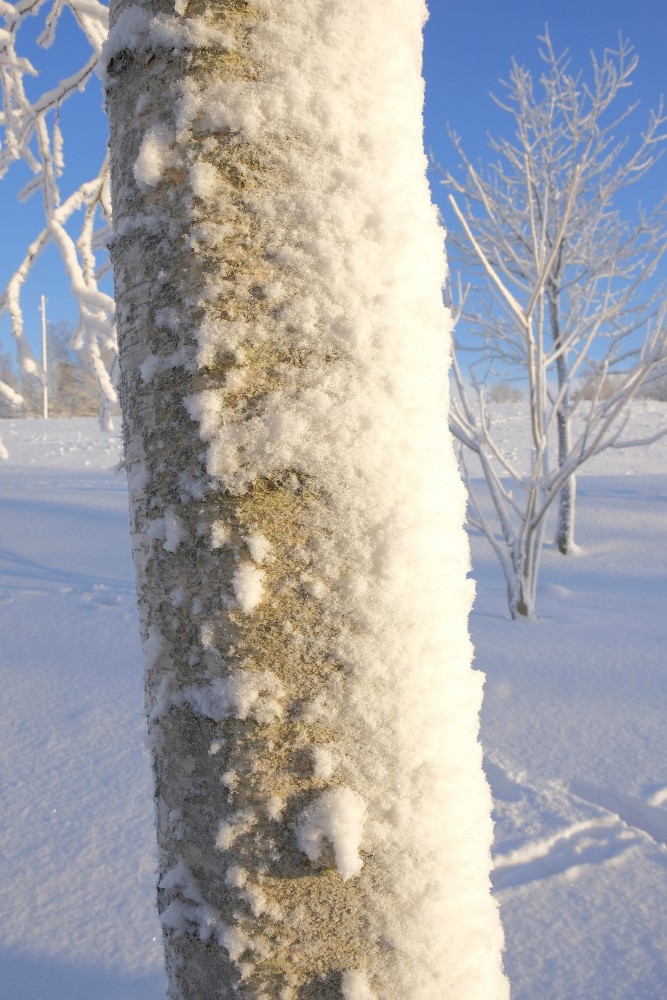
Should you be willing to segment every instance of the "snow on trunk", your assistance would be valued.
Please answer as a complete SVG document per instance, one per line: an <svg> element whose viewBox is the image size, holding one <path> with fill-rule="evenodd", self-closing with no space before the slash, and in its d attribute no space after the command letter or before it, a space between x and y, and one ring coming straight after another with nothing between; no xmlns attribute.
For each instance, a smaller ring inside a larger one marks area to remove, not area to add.
<svg viewBox="0 0 667 1000"><path fill-rule="evenodd" d="M255 0L249 3L177 4L174 14L152 4L115 5L105 56L112 142L116 274L126 450L155 775L160 869L159 900L172 998L237 997L306 1000L494 1000L508 996L500 959L502 932L489 889L491 806L477 736L483 676L472 670L467 618L473 593L463 521L465 498L447 432L447 316L440 299L445 270L442 239L426 182L422 141L421 0Z"/></svg>

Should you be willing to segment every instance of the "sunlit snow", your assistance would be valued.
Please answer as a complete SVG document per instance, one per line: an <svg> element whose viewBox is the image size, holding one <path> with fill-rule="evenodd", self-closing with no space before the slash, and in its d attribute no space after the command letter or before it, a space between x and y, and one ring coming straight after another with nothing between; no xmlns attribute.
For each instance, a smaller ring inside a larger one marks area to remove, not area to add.
<svg viewBox="0 0 667 1000"><path fill-rule="evenodd" d="M537 622L510 622L506 616L502 581L484 540L472 537L478 596L471 623L479 664L487 673L482 733L496 809L495 882L508 942L506 961L514 1000L605 1000L667 996L667 746L664 736L667 696L665 597L667 589L667 440L648 448L606 453L589 466L580 479L579 553L571 559L546 551ZM152 805L143 720L142 672L137 634L124 479L111 468L121 457L118 440L97 430L94 421L5 421L1 433L10 453L0 472L0 592L3 814L0 829L0 996L12 1000L164 1000L158 921L153 908ZM643 436L667 421L667 406L641 402L632 411L633 434ZM497 424L520 459L517 411L512 405L498 408ZM362 970L348 972L345 987L350 1000L370 996ZM313 748L313 767L335 766L325 749ZM224 840L255 820L238 814L235 828L218 832ZM257 559L263 546L249 539L251 558ZM242 889L243 872L230 873Z"/></svg>

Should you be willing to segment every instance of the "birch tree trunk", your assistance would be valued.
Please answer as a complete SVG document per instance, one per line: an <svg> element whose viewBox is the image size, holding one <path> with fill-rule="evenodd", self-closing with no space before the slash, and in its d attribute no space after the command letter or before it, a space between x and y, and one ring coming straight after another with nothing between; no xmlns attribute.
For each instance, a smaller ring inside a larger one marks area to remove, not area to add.
<svg viewBox="0 0 667 1000"><path fill-rule="evenodd" d="M508 995L500 960L502 934L489 889L490 804L477 737L482 675L471 670L466 621L472 596L463 521L465 500L446 432L446 317L439 297L445 270L440 236L426 186L421 134L421 0L192 0L112 4L110 37L104 55L111 130L114 241L125 447L146 676L146 698L154 766L159 866L158 899L172 999L494 1000Z"/></svg>
<svg viewBox="0 0 667 1000"><path fill-rule="evenodd" d="M562 554L572 553L575 543L574 535L575 517L576 487L576 474L572 473L566 480L560 492L558 499L557 522L555 537L555 545ZM570 417L565 411L567 399L563 409L557 413L558 457L560 467L564 466L570 456L572 451Z"/></svg>
<svg viewBox="0 0 667 1000"><path fill-rule="evenodd" d="M552 282L548 289L548 306L552 340L557 353L556 359L557 387L560 401L556 415L558 446L558 463L559 469L564 467L572 454L572 444L569 388L571 381L561 335L558 301L558 292ZM573 472L565 481L558 496L557 519L555 538L556 547L563 555L571 552L575 544L574 537L576 491L576 476Z"/></svg>

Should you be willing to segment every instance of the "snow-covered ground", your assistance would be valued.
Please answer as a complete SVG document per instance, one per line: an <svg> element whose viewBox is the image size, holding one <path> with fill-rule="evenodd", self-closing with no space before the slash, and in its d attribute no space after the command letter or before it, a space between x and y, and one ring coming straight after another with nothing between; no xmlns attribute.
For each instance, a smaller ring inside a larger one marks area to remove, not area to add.
<svg viewBox="0 0 667 1000"><path fill-rule="evenodd" d="M484 540L472 538L478 598L471 622L479 666L488 673L482 733L497 811L495 880L507 937L506 963L516 1000L661 1000L667 993L667 578L667 439L646 448L604 454L579 479L578 555L565 558L547 549L542 570L538 622L508 621L502 579ZM165 993L152 883L152 811L147 754L143 747L142 686L123 477L111 470L120 458L119 442L87 420L21 421L3 421L0 430L11 457L0 465L0 625L2 813L0 819L0 997L9 1000L163 1000ZM640 402L632 412L635 437L667 423L667 405ZM509 404L496 413L501 433L520 447L517 407Z"/></svg>
<svg viewBox="0 0 667 1000"><path fill-rule="evenodd" d="M143 744L143 695L124 477L110 470L120 457L119 440L97 430L95 420L3 421L0 432L11 457L0 465L0 670L2 689L1 727L0 904L0 998L8 1000L164 1000L158 921L153 911L152 807L148 755Z"/></svg>

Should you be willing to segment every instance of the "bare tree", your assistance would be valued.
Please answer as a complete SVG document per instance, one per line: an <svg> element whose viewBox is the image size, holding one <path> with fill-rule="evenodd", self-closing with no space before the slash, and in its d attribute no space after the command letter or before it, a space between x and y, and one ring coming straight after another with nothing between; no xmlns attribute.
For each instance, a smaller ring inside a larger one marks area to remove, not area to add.
<svg viewBox="0 0 667 1000"><path fill-rule="evenodd" d="M62 321L57 324L48 324L47 339L48 371L47 376L49 417L70 417L93 416L99 411L99 391L96 376L89 356L86 352L73 348L73 330L68 323ZM42 383L24 372L19 371L16 381L24 403L19 415L32 417L41 416L43 411ZM2 368L0 364L0 377L2 377Z"/></svg>
<svg viewBox="0 0 667 1000"><path fill-rule="evenodd" d="M628 191L657 164L665 137L665 117L659 108L634 146L621 133L636 104L618 106L638 61L629 45L621 40L617 51L606 51L600 62L593 57L590 78L570 72L567 54L556 56L548 32L541 40L544 69L536 86L530 72L514 60L503 100L496 102L513 118L514 137L488 140L496 161L478 171L465 155L459 138L452 136L463 173L440 168L457 223L449 237L463 278L458 284L455 397L451 411L451 428L462 444L478 456L495 509L496 523L491 525L476 502L474 518L490 538L506 575L511 615L533 614L539 561L547 511L558 501L556 544L564 554L574 546L576 470L605 447L633 444L623 438L623 417L627 405L665 356L667 341L664 312L659 313L665 287L657 280L667 244L667 217L664 198L649 212L640 207L629 219L622 214ZM522 379L529 397L530 468L517 468L495 440L484 388L493 377ZM464 369L464 351L474 352L469 372ZM611 393L601 391L605 383L614 387Z"/></svg>
<svg viewBox="0 0 667 1000"><path fill-rule="evenodd" d="M22 371L41 380L41 366L34 357L25 338L21 291L34 263L49 244L58 249L80 310L74 343L87 351L98 381L101 401L100 419L103 426L110 424L112 407L116 398L107 359L116 355L113 299L100 288L100 281L109 267L106 244L110 221L109 167L104 148L100 150L100 168L96 175L75 187L65 197L61 189L65 162L60 117L62 105L89 84L96 74L100 52L107 33L108 9L97 0L75 0L53 3L42 0L20 0L16 3L0 2L0 83L3 107L0 111L0 180L17 162L26 165L34 176L23 187L19 198L41 197L44 222L27 246L22 260L0 295L0 312L8 313ZM89 45L89 55L80 66L55 86L28 97L24 78L40 74L24 53L22 30L27 20L44 11L43 29L37 42L46 49L55 41L61 16L68 9Z"/></svg>

